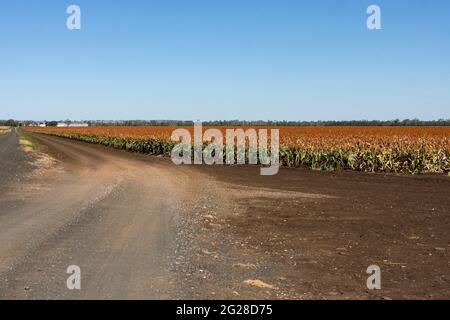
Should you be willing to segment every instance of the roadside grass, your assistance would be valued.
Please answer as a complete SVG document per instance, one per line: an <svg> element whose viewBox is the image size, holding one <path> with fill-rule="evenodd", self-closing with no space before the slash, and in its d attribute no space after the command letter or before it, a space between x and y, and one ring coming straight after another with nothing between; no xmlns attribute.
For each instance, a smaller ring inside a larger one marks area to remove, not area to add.
<svg viewBox="0 0 450 320"><path fill-rule="evenodd" d="M29 136L21 130L20 129L16 129L19 137L19 142L22 148L25 152L30 152L38 150L38 146L37 144L32 142Z"/></svg>

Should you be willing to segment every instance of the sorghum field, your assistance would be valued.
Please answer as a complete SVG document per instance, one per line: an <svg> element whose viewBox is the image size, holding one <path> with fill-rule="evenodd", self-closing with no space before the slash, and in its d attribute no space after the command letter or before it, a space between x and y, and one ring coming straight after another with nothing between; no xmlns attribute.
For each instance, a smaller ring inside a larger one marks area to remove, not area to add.
<svg viewBox="0 0 450 320"><path fill-rule="evenodd" d="M450 127L270 127L280 129L280 161L282 165L290 167L305 167L318 170L338 170L343 169L370 172L389 172L414 174L427 173L441 173L450 174ZM163 126L126 127L111 126L102 126L98 127L72 127L68 128L50 127L26 127L25 131L37 132L109 146L130 151L143 153L169 155L176 142L170 141L171 132L180 127ZM223 133L228 127L213 127L221 129ZM181 127L187 129L193 132L193 127ZM256 129L270 128L264 127L252 127ZM202 130L210 128L206 126Z"/></svg>

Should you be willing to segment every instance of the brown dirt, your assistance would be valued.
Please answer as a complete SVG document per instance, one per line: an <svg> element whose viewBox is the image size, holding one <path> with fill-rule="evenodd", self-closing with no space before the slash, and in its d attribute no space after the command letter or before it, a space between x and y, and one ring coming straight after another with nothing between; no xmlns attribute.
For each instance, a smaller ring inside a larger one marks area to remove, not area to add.
<svg viewBox="0 0 450 320"><path fill-rule="evenodd" d="M422 176L418 177L346 172L320 172L283 168L277 176L259 176L259 168L248 166L175 166L167 159L123 152L95 145L33 134L33 140L41 145L41 150L57 161L41 173L45 180L36 177L27 181L28 188L22 188L24 183L10 187L10 191L0 195L0 263L0 298L129 298L318 299L425 299L450 298L449 276L450 178L443 176ZM81 292L67 291L65 268L71 264L80 264L84 278ZM382 275L382 290L370 291L366 288L367 267L373 264L380 266ZM14 199L14 206L1 206Z"/></svg>
<svg viewBox="0 0 450 320"><path fill-rule="evenodd" d="M283 168L277 176L265 177L258 175L258 169L249 167L204 167L196 169L220 182L237 211L223 219L223 229L229 239L239 239L250 263L261 266L271 264L265 280L286 293L286 297L306 298L341 299L355 298L405 299L450 299L449 253L450 247L450 177L442 176L403 176L346 172L322 172ZM382 290L371 291L366 288L366 268L373 263L381 268L382 280Z"/></svg>

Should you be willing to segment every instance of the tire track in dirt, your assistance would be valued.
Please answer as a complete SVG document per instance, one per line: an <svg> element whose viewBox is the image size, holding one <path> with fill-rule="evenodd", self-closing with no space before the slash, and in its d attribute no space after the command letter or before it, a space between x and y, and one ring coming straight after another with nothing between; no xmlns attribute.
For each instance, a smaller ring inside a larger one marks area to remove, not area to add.
<svg viewBox="0 0 450 320"><path fill-rule="evenodd" d="M163 159L152 158L59 138L32 134L32 139L40 145L41 151L55 157L58 170L48 177L47 183L40 183L23 200L17 207L6 210L0 216L0 243L4 244L0 249L0 297L7 298L91 299L146 298L208 297L217 294L221 297L235 297L230 289L236 279L230 276L229 266L213 261L217 277L202 286L195 286L207 271L197 266L193 258L200 251L201 242L193 238L210 239L210 234L201 232L192 218L194 211L201 216L206 215L209 206L225 209L220 202L224 199L215 195L221 192L211 184L208 177L199 175L188 168L177 167ZM82 271L83 286L81 291L68 291L64 283L68 276L65 271L69 265L78 265ZM211 258L206 255L200 261Z"/></svg>

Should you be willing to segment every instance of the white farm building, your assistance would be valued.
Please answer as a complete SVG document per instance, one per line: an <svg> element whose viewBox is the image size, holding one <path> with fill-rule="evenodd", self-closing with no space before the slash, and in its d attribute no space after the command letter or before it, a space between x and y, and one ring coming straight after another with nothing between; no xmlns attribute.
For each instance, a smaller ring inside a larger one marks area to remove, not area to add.
<svg viewBox="0 0 450 320"><path fill-rule="evenodd" d="M87 127L90 126L86 123L71 123L70 122L69 127Z"/></svg>
<svg viewBox="0 0 450 320"><path fill-rule="evenodd" d="M57 127L88 127L88 124L86 123L71 123L67 124L67 123L62 122L57 124Z"/></svg>

